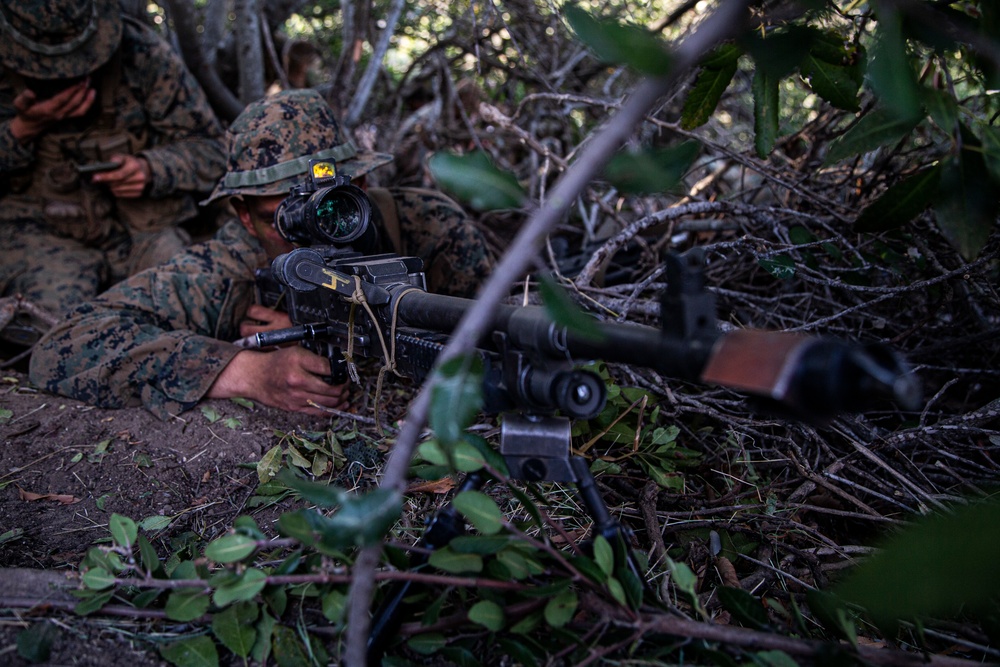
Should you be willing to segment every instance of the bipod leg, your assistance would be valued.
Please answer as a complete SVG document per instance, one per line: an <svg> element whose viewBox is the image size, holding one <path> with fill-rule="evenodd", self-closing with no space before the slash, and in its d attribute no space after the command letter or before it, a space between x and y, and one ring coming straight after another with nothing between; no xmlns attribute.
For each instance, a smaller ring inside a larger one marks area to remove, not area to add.
<svg viewBox="0 0 1000 667"><path fill-rule="evenodd" d="M374 613L367 648L367 664L371 667L381 665L383 655L388 642L395 636L401 624L404 608L403 602L410 592L414 582L407 580L400 580L391 586L386 596ZM425 531L417 546L427 551L433 551L447 545L452 539L465 534L465 524L464 519L450 502L431 518ZM485 477L479 473L469 473L459 488L458 493L482 488L486 481ZM427 562L429 557L426 553L418 552L411 556L410 571L419 571Z"/></svg>
<svg viewBox="0 0 1000 667"><path fill-rule="evenodd" d="M625 566L649 591L649 587L643 572L639 569L637 560L631 546L631 532L618 521L612 517L585 460L581 457L575 456L570 458L570 465L576 477L575 483L581 500L594 522L592 532L594 537L600 535L606 539L614 551L616 560L622 558Z"/></svg>

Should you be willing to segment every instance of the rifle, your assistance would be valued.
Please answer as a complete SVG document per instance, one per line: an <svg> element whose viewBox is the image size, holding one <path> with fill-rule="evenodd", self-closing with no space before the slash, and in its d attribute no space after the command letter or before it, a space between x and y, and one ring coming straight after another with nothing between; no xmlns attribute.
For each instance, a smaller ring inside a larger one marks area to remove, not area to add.
<svg viewBox="0 0 1000 667"><path fill-rule="evenodd" d="M584 459L570 454L570 420L595 418L603 408L606 395L603 381L595 373L575 368L580 361L597 360L648 367L665 376L726 387L754 396L782 411L810 421L824 421L841 412L862 410L885 398L911 410L920 403L920 388L902 358L888 347L789 333L754 330L719 331L714 296L704 288L703 254L697 249L667 258L667 288L660 298L662 327L592 320L586 332L557 324L542 307L498 305L476 350L484 369L484 411L505 414L499 447L513 479L574 483L599 533L613 543L623 565L637 573L626 530L610 515ZM420 258L364 252L378 246L370 218L371 206L342 180L318 180L293 192L276 213L276 226L288 240L313 240L318 246L298 248L275 259L270 267L256 273L260 303L288 311L292 328L257 334L237 342L243 347L267 347L296 341L330 360L330 381L341 382L357 374L353 367L355 357L379 357L386 368L419 381L425 379L472 300L426 292ZM400 611L409 583L393 588L375 615L369 646L369 664L377 664L385 644L398 627ZM456 510L445 506L432 521L421 544L428 549L440 548L465 530ZM478 488L485 480L472 474L462 488Z"/></svg>

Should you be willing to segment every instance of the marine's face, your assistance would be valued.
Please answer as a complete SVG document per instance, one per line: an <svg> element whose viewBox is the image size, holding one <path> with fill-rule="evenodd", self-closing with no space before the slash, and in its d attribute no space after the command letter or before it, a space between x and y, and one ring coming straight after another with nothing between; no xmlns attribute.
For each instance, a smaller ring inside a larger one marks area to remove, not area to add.
<svg viewBox="0 0 1000 667"><path fill-rule="evenodd" d="M273 259L282 254L290 252L295 246L282 237L274 224L275 212L286 196L281 194L271 196L248 196L239 201L234 201L234 206L244 227L255 237L260 241L269 259Z"/></svg>

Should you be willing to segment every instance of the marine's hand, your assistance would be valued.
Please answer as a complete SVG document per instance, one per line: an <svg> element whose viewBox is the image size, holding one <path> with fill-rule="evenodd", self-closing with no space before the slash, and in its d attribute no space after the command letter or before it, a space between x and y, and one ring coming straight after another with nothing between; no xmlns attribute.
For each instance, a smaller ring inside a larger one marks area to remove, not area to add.
<svg viewBox="0 0 1000 667"><path fill-rule="evenodd" d="M245 318L240 324L240 337L251 336L258 333L289 328L292 324L287 313L256 304L252 304L248 309Z"/></svg>
<svg viewBox="0 0 1000 667"><path fill-rule="evenodd" d="M10 130L13 136L22 143L26 143L34 139L53 125L66 119L80 117L87 113L96 99L96 90L90 87L89 80L85 80L72 85L46 100L39 100L34 92L28 89L21 92L13 101L17 115L11 120Z"/></svg>
<svg viewBox="0 0 1000 667"><path fill-rule="evenodd" d="M92 183L106 185L114 196L121 198L136 198L141 197L151 179L151 168L144 157L125 154L112 155L110 160L119 164L119 168L108 171L96 173L90 178Z"/></svg>
<svg viewBox="0 0 1000 667"><path fill-rule="evenodd" d="M345 409L348 405L348 385L329 385L320 377L330 372L328 360L297 345L269 352L246 350L237 354L218 377L206 395L210 398L224 398L243 397L281 409L317 415L327 414L320 408Z"/></svg>

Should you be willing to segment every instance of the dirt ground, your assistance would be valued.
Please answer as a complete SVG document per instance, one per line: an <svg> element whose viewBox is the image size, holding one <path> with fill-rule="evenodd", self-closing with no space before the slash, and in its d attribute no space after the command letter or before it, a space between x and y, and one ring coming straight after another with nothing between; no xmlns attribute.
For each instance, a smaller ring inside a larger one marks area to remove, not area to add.
<svg viewBox="0 0 1000 667"><path fill-rule="evenodd" d="M11 596L12 580L20 582L36 571L73 572L91 545L108 537L108 518L115 512L139 521L152 516L172 517L168 533L177 536L189 530L208 538L224 530L242 513L257 484L256 461L279 441L277 432L325 430L330 420L289 414L261 406L250 409L229 401L211 401L169 422L160 421L141 408L105 410L34 390L23 371L0 371L0 569L0 665L31 664L18 657L15 638L32 621L31 614L2 602ZM133 667L168 664L158 658L146 624L123 621L111 625L82 620L68 612L54 617L58 629L48 665L129 665ZM278 515L254 514L263 530ZM55 594L55 605L66 597ZM31 574L13 568L31 568Z"/></svg>

